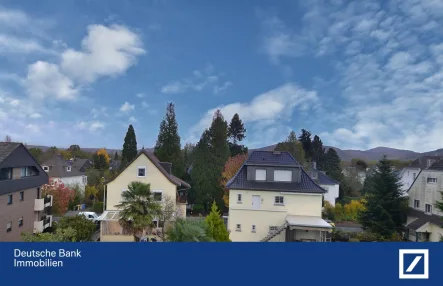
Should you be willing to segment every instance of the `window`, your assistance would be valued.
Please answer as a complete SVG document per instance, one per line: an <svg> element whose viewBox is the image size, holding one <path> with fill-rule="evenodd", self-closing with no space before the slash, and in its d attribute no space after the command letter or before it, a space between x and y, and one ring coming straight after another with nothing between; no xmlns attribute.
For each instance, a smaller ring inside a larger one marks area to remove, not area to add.
<svg viewBox="0 0 443 286"><path fill-rule="evenodd" d="M21 176L22 178L27 176L27 172L28 174L27 170L29 170L25 167L21 168Z"/></svg>
<svg viewBox="0 0 443 286"><path fill-rule="evenodd" d="M19 227L23 226L23 217L21 217L18 221L18 225Z"/></svg>
<svg viewBox="0 0 443 286"><path fill-rule="evenodd" d="M428 204L426 204L425 207L425 213L431 214L432 212L432 205Z"/></svg>
<svg viewBox="0 0 443 286"><path fill-rule="evenodd" d="M236 231L241 231L241 224L236 224Z"/></svg>
<svg viewBox="0 0 443 286"><path fill-rule="evenodd" d="M430 184L436 184L437 182L437 178L428 177L427 179L427 183Z"/></svg>
<svg viewBox="0 0 443 286"><path fill-rule="evenodd" d="M13 202L13 196L14 195L10 194L8 196L8 203L6 204L11 205Z"/></svg>
<svg viewBox="0 0 443 286"><path fill-rule="evenodd" d="M275 170L274 173L274 181L281 182L291 182L292 180L292 171L288 170Z"/></svg>
<svg viewBox="0 0 443 286"><path fill-rule="evenodd" d="M50 171L49 170L49 167L47 166L43 166L43 170L46 172Z"/></svg>
<svg viewBox="0 0 443 286"><path fill-rule="evenodd" d="M276 226L269 226L269 232L273 232L277 231L278 227Z"/></svg>
<svg viewBox="0 0 443 286"><path fill-rule="evenodd" d="M414 200L414 208L419 208L420 206L420 201L418 200Z"/></svg>
<svg viewBox="0 0 443 286"><path fill-rule="evenodd" d="M237 197L237 203L242 203L242 194L238 194Z"/></svg>
<svg viewBox="0 0 443 286"><path fill-rule="evenodd" d="M252 225L252 227L251 232L255 233L256 231L256 225Z"/></svg>
<svg viewBox="0 0 443 286"><path fill-rule="evenodd" d="M8 180L12 179L12 168L3 168L1 169L0 170L0 181L4 180Z"/></svg>
<svg viewBox="0 0 443 286"><path fill-rule="evenodd" d="M275 196L275 200L274 204L277 205L283 205L284 203L284 197L282 196Z"/></svg>
<svg viewBox="0 0 443 286"><path fill-rule="evenodd" d="M146 167L138 167L138 171L137 176L140 177L145 177L146 175Z"/></svg>
<svg viewBox="0 0 443 286"><path fill-rule="evenodd" d="M67 166L66 168L67 172L70 172L71 170L71 166Z"/></svg>
<svg viewBox="0 0 443 286"><path fill-rule="evenodd" d="M6 231L9 232L12 230L12 222L10 222L12 221L8 222L6 227Z"/></svg>
<svg viewBox="0 0 443 286"><path fill-rule="evenodd" d="M413 173L413 178L415 181L416 177L416 173Z"/></svg>
<svg viewBox="0 0 443 286"><path fill-rule="evenodd" d="M87 176L83 176L82 181L83 179L83 184L86 185L87 185Z"/></svg>
<svg viewBox="0 0 443 286"><path fill-rule="evenodd" d="M20 201L24 201L24 192L22 192L24 191L20 192Z"/></svg>
<svg viewBox="0 0 443 286"><path fill-rule="evenodd" d="M153 191L154 202L155 201L159 202L162 201L162 191Z"/></svg>
<svg viewBox="0 0 443 286"><path fill-rule="evenodd" d="M266 169L256 169L256 180L259 181L265 181L266 179Z"/></svg>

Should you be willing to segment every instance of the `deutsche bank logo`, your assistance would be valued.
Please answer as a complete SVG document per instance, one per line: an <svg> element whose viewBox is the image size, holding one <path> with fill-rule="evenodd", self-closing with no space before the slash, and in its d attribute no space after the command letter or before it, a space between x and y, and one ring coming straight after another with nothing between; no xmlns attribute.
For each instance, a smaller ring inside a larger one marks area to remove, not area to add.
<svg viewBox="0 0 443 286"><path fill-rule="evenodd" d="M399 279L429 279L429 249L399 249Z"/></svg>

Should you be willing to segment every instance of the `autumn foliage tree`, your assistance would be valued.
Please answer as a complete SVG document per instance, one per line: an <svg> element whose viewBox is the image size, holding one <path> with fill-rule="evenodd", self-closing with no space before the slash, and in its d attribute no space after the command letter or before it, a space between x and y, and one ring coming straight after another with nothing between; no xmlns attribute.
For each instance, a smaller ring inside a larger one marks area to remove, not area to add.
<svg viewBox="0 0 443 286"><path fill-rule="evenodd" d="M71 189L64 185L62 181L57 179L50 179L50 183L42 186L42 197L49 195L53 195L53 212L60 215L65 214L68 210L69 203L74 200L75 196L75 191Z"/></svg>
<svg viewBox="0 0 443 286"><path fill-rule="evenodd" d="M226 187L227 182L236 174L243 164L249 155L245 154L240 154L233 157L229 158L224 167L221 184L223 188L223 198L225 206L228 207L229 205L229 191Z"/></svg>
<svg viewBox="0 0 443 286"><path fill-rule="evenodd" d="M100 170L104 170L109 168L110 159L109 155L106 150L106 149L103 148L98 150L97 151L93 158L95 168Z"/></svg>

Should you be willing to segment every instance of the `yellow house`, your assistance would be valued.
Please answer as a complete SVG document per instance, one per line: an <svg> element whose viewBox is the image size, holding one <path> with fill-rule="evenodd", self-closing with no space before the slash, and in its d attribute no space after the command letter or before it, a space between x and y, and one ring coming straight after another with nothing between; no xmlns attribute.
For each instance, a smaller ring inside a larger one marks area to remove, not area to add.
<svg viewBox="0 0 443 286"><path fill-rule="evenodd" d="M322 219L322 197L326 191L314 182L301 166L288 152L264 151L253 151L238 172L226 185L230 192L229 200L228 229L230 233L230 239L234 242L254 242L264 241L277 242L316 241L320 242L327 241L327 234L332 231L332 226Z"/></svg>
<svg viewBox="0 0 443 286"><path fill-rule="evenodd" d="M186 217L186 199L185 190L189 189L190 185L171 174L172 163L161 162L150 151L142 150L116 177L106 183L105 190L104 212L100 218L101 222L101 226L100 241L104 242L133 241L133 236L123 229L118 222L119 218L119 211L116 207L122 200L121 194L128 189L128 185L134 181L142 182L150 185L155 200L161 203L167 196L174 199L180 212L181 217ZM159 228L158 221L153 221Z"/></svg>
<svg viewBox="0 0 443 286"><path fill-rule="evenodd" d="M439 209L435 207L437 201L442 201L443 181L443 160L434 163L426 169L421 171L415 179L408 191L409 203L409 209L406 226L406 237L409 241L420 242L439 242L443 235L443 214Z"/></svg>

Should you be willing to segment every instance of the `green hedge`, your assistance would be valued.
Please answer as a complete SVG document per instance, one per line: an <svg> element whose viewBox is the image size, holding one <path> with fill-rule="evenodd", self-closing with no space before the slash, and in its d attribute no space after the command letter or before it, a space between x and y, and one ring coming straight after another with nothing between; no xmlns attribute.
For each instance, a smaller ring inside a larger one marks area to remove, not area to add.
<svg viewBox="0 0 443 286"><path fill-rule="evenodd" d="M93 206L93 211L97 213L103 213L103 202L95 202Z"/></svg>

